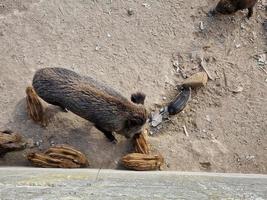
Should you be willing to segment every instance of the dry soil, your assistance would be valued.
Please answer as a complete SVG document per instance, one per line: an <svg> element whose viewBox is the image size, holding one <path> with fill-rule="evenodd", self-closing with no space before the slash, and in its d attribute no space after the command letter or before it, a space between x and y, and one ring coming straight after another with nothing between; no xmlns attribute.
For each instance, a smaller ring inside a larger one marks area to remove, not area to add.
<svg viewBox="0 0 267 200"><path fill-rule="evenodd" d="M266 54L266 30L264 24L266 17L266 0L258 1L253 17L249 20L245 19L247 11L241 11L232 16L208 17L207 12L216 5L216 0L144 0L140 1L132 0L59 0L0 0L0 130L9 129L21 133L31 145L23 151L9 153L0 159L0 166L29 166L24 156L29 152L45 149L54 144L68 143L83 151L88 157L92 168L118 168L120 157L131 150L131 142L121 137L117 145L109 143L103 135L88 122L71 113L60 112L56 107L50 106L55 112L48 127L42 128L27 117L25 99L25 88L29 85L36 70L45 67L65 67L105 82L129 98L132 92L139 90L147 94L146 105L150 111L156 110L163 106L176 95L176 85L180 85L185 77L202 70L199 63L201 59L214 80L209 80L207 86L193 91L191 100L184 111L164 122L155 130L151 130L153 134L148 138L154 150L160 152L166 159L165 170L259 173L267 173L267 64L259 61L259 55L263 61ZM188 136L184 134L183 125L187 128Z"/></svg>

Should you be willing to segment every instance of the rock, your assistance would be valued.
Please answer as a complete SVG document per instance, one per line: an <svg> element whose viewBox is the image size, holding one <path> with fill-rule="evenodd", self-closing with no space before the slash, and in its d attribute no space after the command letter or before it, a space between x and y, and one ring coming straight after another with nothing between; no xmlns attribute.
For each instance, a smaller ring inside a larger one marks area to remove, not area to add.
<svg viewBox="0 0 267 200"><path fill-rule="evenodd" d="M236 44L235 46L236 48L240 48L241 46L241 44Z"/></svg>
<svg viewBox="0 0 267 200"><path fill-rule="evenodd" d="M40 146L40 142L38 141L34 144L38 147Z"/></svg>
<svg viewBox="0 0 267 200"><path fill-rule="evenodd" d="M239 86L231 90L233 93L239 93L243 91L245 89L241 86Z"/></svg>
<svg viewBox="0 0 267 200"><path fill-rule="evenodd" d="M33 148L35 146L34 143L33 139L28 139L27 141L27 145L29 148Z"/></svg>
<svg viewBox="0 0 267 200"><path fill-rule="evenodd" d="M199 25L200 30L204 30L204 25L202 21L201 22L200 20Z"/></svg>
<svg viewBox="0 0 267 200"><path fill-rule="evenodd" d="M150 4L146 3L144 3L141 5L148 9L152 8L151 7Z"/></svg>
<svg viewBox="0 0 267 200"><path fill-rule="evenodd" d="M127 10L127 14L130 16L134 14L134 12L132 8L130 8Z"/></svg>
<svg viewBox="0 0 267 200"><path fill-rule="evenodd" d="M209 115L206 115L206 120L209 122L211 122L211 119Z"/></svg>
<svg viewBox="0 0 267 200"><path fill-rule="evenodd" d="M183 86L192 87L190 88L195 88L199 87L204 86L207 84L208 78L207 74L204 72L199 72L186 79L182 85Z"/></svg>
<svg viewBox="0 0 267 200"><path fill-rule="evenodd" d="M211 163L209 162L200 162L201 167L205 168L206 169L210 169L211 167Z"/></svg>
<svg viewBox="0 0 267 200"><path fill-rule="evenodd" d="M95 50L98 51L100 50L100 46L98 45L96 45Z"/></svg>
<svg viewBox="0 0 267 200"><path fill-rule="evenodd" d="M267 64L267 58L266 54L262 54L258 56L258 63L259 65L263 65L263 66Z"/></svg>

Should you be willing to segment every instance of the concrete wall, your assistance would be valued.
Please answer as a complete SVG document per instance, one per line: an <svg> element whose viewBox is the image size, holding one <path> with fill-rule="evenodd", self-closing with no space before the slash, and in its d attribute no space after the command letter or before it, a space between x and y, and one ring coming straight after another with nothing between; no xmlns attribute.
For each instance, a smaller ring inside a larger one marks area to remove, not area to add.
<svg viewBox="0 0 267 200"><path fill-rule="evenodd" d="M267 199L267 175L224 174L204 173L168 172L144 172L122 171L109 170L87 169L49 169L27 168L0 168L0 200L12 200L33 199L37 200L58 199L66 200L81 199L119 199L123 200L128 199L151 199L155 200L170 199L247 199L263 200Z"/></svg>

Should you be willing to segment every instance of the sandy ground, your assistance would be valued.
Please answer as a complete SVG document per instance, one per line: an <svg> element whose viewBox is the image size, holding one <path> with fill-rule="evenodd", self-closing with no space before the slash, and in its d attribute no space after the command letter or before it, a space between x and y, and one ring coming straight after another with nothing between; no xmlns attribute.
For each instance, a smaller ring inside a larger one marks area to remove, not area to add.
<svg viewBox="0 0 267 200"><path fill-rule="evenodd" d="M183 81L183 76L188 76L201 70L197 59L203 58L207 68L214 80L210 80L205 88L201 88L193 92L191 101L183 112L162 123L149 139L155 151L159 151L166 159L165 170L259 173L267 173L267 81L266 64L259 63L255 56L266 53L266 32L263 25L266 14L266 1L258 1L253 17L249 21L245 19L246 11L237 13L233 16L223 16L216 18L207 17L207 13L217 2L212 0L194 0L190 1L176 0L155 0L139 1L129 0L77 1L63 0L59 1L45 0L1 0L0 8L0 130L8 129L21 133L26 139L32 139L36 145L19 152L12 152L0 159L0 166L29 165L24 156L29 152L45 149L51 145L64 143L71 144L82 151L88 156L92 168L117 168L120 157L131 150L131 143L120 136L118 145L110 144L101 133L88 122L71 113L64 113L51 106L49 107L56 112L47 128L43 128L35 124L27 117L25 99L25 88L30 84L35 71L43 67L65 67L105 82L129 98L131 93L140 90L147 94L146 105L150 112L164 105L176 95L175 87ZM178 63L182 73L178 72L173 63ZM184 135L183 126L186 126L189 136ZM132 9L133 15L127 15L127 9ZM237 88L242 88L242 92L234 93ZM204 30L199 29L202 21Z"/></svg>

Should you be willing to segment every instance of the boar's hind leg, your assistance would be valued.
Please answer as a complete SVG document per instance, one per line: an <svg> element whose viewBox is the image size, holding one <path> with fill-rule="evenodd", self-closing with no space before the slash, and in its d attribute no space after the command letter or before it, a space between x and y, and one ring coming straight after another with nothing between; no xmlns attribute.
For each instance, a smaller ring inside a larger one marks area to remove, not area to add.
<svg viewBox="0 0 267 200"><path fill-rule="evenodd" d="M107 139L111 142L115 143L116 144L118 142L114 135L113 135L111 131L107 131L100 127L96 125L95 126L99 131L103 132Z"/></svg>
<svg viewBox="0 0 267 200"><path fill-rule="evenodd" d="M248 9L248 13L247 18L249 19L253 14L253 7L249 8Z"/></svg>
<svg viewBox="0 0 267 200"><path fill-rule="evenodd" d="M47 103L52 104L52 105L60 107L60 109L64 112L68 112L68 110L63 106L59 103L51 101L47 101Z"/></svg>

